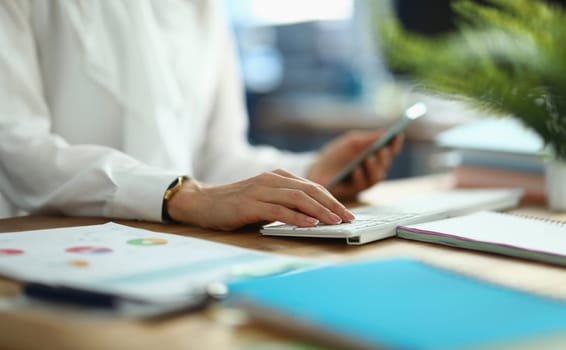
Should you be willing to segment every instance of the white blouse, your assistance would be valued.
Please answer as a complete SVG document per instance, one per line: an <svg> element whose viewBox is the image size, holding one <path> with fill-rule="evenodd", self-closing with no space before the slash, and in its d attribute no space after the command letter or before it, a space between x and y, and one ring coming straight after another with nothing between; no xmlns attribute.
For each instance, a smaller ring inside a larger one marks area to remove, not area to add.
<svg viewBox="0 0 566 350"><path fill-rule="evenodd" d="M246 142L247 119L235 50L221 0L114 0L110 1L78 0L45 1L1 0L0 5L0 191L12 206L34 213L62 213L70 215L100 216L160 221L163 191L177 175L186 174L208 183L227 183L280 167L303 176L314 155L284 153L269 147L252 147Z"/></svg>

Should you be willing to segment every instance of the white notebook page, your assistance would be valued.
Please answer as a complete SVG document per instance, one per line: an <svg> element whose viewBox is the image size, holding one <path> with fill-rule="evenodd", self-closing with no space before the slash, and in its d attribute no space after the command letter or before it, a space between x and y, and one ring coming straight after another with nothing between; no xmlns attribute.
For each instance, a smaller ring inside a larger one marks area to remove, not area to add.
<svg viewBox="0 0 566 350"><path fill-rule="evenodd" d="M483 211L474 214L420 224L411 225L405 229L412 232L421 233L432 235L459 238L481 242L515 247L527 250L566 256L566 223L563 224L508 214L493 212Z"/></svg>

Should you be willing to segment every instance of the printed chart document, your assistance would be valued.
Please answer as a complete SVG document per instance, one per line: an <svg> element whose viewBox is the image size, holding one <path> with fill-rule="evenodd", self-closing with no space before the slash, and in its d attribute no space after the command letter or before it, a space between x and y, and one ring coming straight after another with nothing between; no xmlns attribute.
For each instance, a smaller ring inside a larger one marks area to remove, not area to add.
<svg viewBox="0 0 566 350"><path fill-rule="evenodd" d="M0 275L24 282L32 290L46 293L56 297L58 292L69 292L68 296L76 297L83 293L85 297L110 296L157 305L188 304L202 300L211 284L247 275L291 268L306 263L294 258L265 253L200 239L139 229L113 223L106 224L0 234Z"/></svg>
<svg viewBox="0 0 566 350"><path fill-rule="evenodd" d="M424 223L397 227L397 237L415 240L507 255L523 258L542 261L566 266L566 223L551 221L496 212L484 211L473 214Z"/></svg>
<svg viewBox="0 0 566 350"><path fill-rule="evenodd" d="M486 349L491 346L537 342L566 334L566 302L528 293L479 280L410 259L389 259L320 267L285 275L254 279L230 284L229 301L244 308L264 322L269 322L314 337L322 342L345 349L414 349L425 350ZM551 349L565 349L566 341L563 337L561 344ZM520 349L539 349L542 347L520 347Z"/></svg>

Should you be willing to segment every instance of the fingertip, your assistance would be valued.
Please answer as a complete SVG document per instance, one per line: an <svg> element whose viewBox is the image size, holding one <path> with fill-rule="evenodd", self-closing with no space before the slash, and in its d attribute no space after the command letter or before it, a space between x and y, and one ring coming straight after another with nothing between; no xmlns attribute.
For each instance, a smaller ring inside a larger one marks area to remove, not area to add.
<svg viewBox="0 0 566 350"><path fill-rule="evenodd" d="M397 154L401 151L405 140L405 136L404 134L400 134L396 136L393 145L393 149L396 155Z"/></svg>
<svg viewBox="0 0 566 350"><path fill-rule="evenodd" d="M391 156L392 151L392 147L390 146L391 147L386 147L380 150L379 155L381 158L381 160L385 160L390 158Z"/></svg>
<svg viewBox="0 0 566 350"><path fill-rule="evenodd" d="M364 166L365 166L367 170L367 168L371 168L375 166L377 162L377 158L375 154L372 154L367 157L364 162Z"/></svg>
<svg viewBox="0 0 566 350"><path fill-rule="evenodd" d="M352 184L355 189L357 193L367 187L366 184L366 179L363 168L356 168L352 173Z"/></svg>
<svg viewBox="0 0 566 350"><path fill-rule="evenodd" d="M381 150L380 151L377 158L378 163L380 168L387 168L393 157L393 153L391 148L388 147Z"/></svg>
<svg viewBox="0 0 566 350"><path fill-rule="evenodd" d="M344 218L346 222L350 222L354 220L355 220L355 216L350 210L346 209L345 208L343 215Z"/></svg>
<svg viewBox="0 0 566 350"><path fill-rule="evenodd" d="M330 216L330 223L335 225L340 224L343 222L343 218L340 216L334 213L330 213L329 218Z"/></svg>
<svg viewBox="0 0 566 350"><path fill-rule="evenodd" d="M352 180L352 181L359 180L362 178L363 178L363 169L360 167L356 167L352 172L352 176L351 174Z"/></svg>
<svg viewBox="0 0 566 350"><path fill-rule="evenodd" d="M287 224L294 225L298 227L313 227L317 226L320 222L320 220L316 219L316 218L305 215L304 215L300 218L295 219L291 222L286 222Z"/></svg>
<svg viewBox="0 0 566 350"><path fill-rule="evenodd" d="M305 222L306 226L315 226L319 224L320 222L319 220L313 217L307 216L305 216L303 221Z"/></svg>

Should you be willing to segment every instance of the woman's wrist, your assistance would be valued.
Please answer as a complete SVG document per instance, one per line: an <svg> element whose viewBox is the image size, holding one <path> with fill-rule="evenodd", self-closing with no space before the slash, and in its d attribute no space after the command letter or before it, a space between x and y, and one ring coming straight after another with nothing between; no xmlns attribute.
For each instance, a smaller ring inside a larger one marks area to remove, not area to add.
<svg viewBox="0 0 566 350"><path fill-rule="evenodd" d="M197 199L201 197L202 191L201 184L196 180L187 178L183 182L178 191L167 200L167 214L171 221L176 222L181 222L199 225L199 209L196 203L202 203L202 199Z"/></svg>
<svg viewBox="0 0 566 350"><path fill-rule="evenodd" d="M169 200L179 191L182 186L184 182L190 179L186 176L179 176L168 186L163 196L162 205L162 210L161 214L163 222L169 222L173 221L169 214Z"/></svg>

